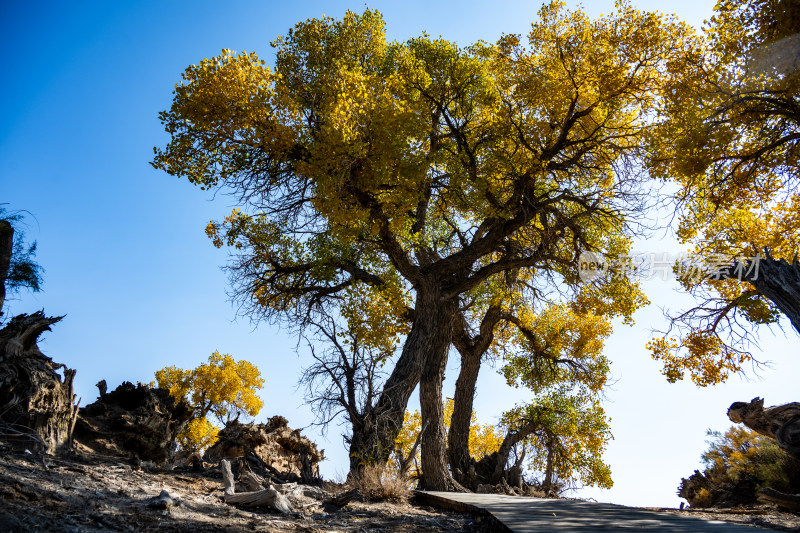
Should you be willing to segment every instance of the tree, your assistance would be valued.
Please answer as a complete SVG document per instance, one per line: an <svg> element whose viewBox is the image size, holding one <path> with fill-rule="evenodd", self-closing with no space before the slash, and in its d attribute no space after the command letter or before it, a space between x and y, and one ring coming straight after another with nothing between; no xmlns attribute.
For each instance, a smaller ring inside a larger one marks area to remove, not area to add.
<svg viewBox="0 0 800 533"><path fill-rule="evenodd" d="M177 437L182 448L190 450L203 450L215 442L220 428L208 420L209 414L220 423L226 425L243 415L253 417L257 415L263 405L263 401L256 395L258 390L265 383L256 366L246 360L236 361L232 356L216 351L209 356L208 362L203 364L192 370L185 370L172 366L156 371L157 387L169 390L171 395L177 399L185 401L194 411L192 419L186 429Z"/></svg>
<svg viewBox="0 0 800 533"><path fill-rule="evenodd" d="M528 469L543 472L542 489L549 493L553 489L556 478L568 482L582 481L585 485L609 488L613 485L610 468L602 459L602 454L612 437L605 413L595 394L574 393L564 388L557 388L539 396L531 403L516 407L503 414L502 423L511 430L509 435L514 436L516 442L504 443L499 453L519 442L524 449L517 456L525 455L529 456Z"/></svg>
<svg viewBox="0 0 800 533"><path fill-rule="evenodd" d="M398 336L408 331L408 320L397 314L389 300L369 285L354 285L345 290L342 300L336 310L338 317L320 316L309 321L309 330L314 334L307 336L308 345L315 362L305 369L299 382L307 387L306 401L314 406L318 424L324 428L339 415L344 415L350 428L344 437L350 451L350 475L356 474L363 466L377 461L370 454L375 451L364 446L364 437L373 433L372 414L386 377L384 368L395 352Z"/></svg>
<svg viewBox="0 0 800 533"><path fill-rule="evenodd" d="M456 480L464 486L475 490L480 483L496 483L507 475L515 478L516 472L506 470L510 456L517 444L539 428L535 424L517 425L509 430L503 452L477 463L466 451L462 434L470 425L463 412L471 408L481 360L485 358L503 359L502 372L511 386L528 388L535 397L555 387L565 390L577 386L581 387L591 395L599 394L606 382L609 362L602 352L605 339L612 333L611 318L622 317L625 324L632 324L632 313L647 302L637 281L614 273L608 273L584 285L568 301L551 302L538 311L529 300L516 301L507 295L488 306L474 337L465 321L455 335L454 344L460 352L462 362L455 393L456 405L448 435L448 459Z"/></svg>
<svg viewBox="0 0 800 533"><path fill-rule="evenodd" d="M442 490L452 486L446 465L442 397L442 379L463 294L511 272L574 272L561 281L574 283L577 258L583 250L601 249L605 231L622 231L640 206L640 176L629 162L640 151L667 62L683 48L686 29L680 24L621 5L617 14L596 20L552 2L543 8L528 37L527 49L516 36L504 36L494 45L479 43L465 48L423 35L403 43L387 43L380 13L367 10L361 15L347 13L343 20L315 19L300 23L277 41L275 72L254 54L224 54L188 68L176 89L172 107L160 116L172 139L164 149L157 149L153 165L203 187L225 187L244 208L208 229L217 244L230 243L235 254L229 267L235 295L255 317L301 324L350 286L397 287L413 297L405 313L414 321L370 417L375 430L365 445L386 461L400 428L409 396L419 383L423 424L421 461L425 488Z"/></svg>
<svg viewBox="0 0 800 533"><path fill-rule="evenodd" d="M677 63L661 110L662 118L649 166L654 175L677 184L676 200L680 217L677 234L681 242L690 245L695 265L681 265L696 269L698 275L685 277L681 284L700 301L696 307L671 317L671 328L649 345L655 358L664 361L664 374L673 382L688 373L698 386L719 383L751 359L752 328L777 323L783 313L800 333L800 270L791 260L798 254L800 198L797 193L800 149L800 73L797 69L800 7L792 0L719 1L703 35L687 52L687 62Z"/></svg>
<svg viewBox="0 0 800 533"><path fill-rule="evenodd" d="M25 242L24 232L19 228L19 223L23 220L23 216L16 212L9 212L0 205L0 316L2 316L2 310L7 293L12 293L23 288L28 288L35 292L40 290L42 281L41 274L43 270L34 260L37 245L35 241L28 246Z"/></svg>

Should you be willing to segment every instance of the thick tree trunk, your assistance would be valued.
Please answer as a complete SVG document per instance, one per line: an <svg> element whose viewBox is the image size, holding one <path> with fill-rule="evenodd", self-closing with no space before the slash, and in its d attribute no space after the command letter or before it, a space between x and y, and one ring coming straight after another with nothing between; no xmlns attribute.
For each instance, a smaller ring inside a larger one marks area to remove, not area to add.
<svg viewBox="0 0 800 533"><path fill-rule="evenodd" d="M550 493L552 486L554 471L554 447L551 437L547 441L547 453L546 466L543 479L542 488L547 495Z"/></svg>
<svg viewBox="0 0 800 533"><path fill-rule="evenodd" d="M384 385L383 390L373 409L365 413L361 425L354 425L349 448L351 474L357 473L362 466L372 464L386 464L394 448L394 442L402 427L404 415L409 398L418 384L422 373L422 353L420 349L422 325L415 322L411 329L397 363Z"/></svg>
<svg viewBox="0 0 800 533"><path fill-rule="evenodd" d="M448 460L455 479L463 485L475 490L474 481L470 477L470 472L474 470L474 462L469 451L469 435L476 385L481 363L481 353L476 350L465 352L460 350L461 356L461 368L457 379L454 397L453 413L448 434Z"/></svg>
<svg viewBox="0 0 800 533"><path fill-rule="evenodd" d="M448 435L448 460L454 477L458 483L473 490L477 489L477 481L474 476L475 462L469 451L469 434L477 381L483 355L489 348L493 340L493 331L500 317L501 310L500 306L491 306L482 319L478 335L471 337L468 330L468 325L463 315L459 315L452 341L461 355L461 365L455 388L453 412Z"/></svg>
<svg viewBox="0 0 800 533"><path fill-rule="evenodd" d="M748 281L760 294L775 304L781 312L787 316L798 333L800 333L800 265L796 260L791 264L783 259L776 260L766 252L766 257L760 257L758 262L749 261L745 263L733 265L720 271L719 276L724 279L730 278Z"/></svg>
<svg viewBox="0 0 800 533"><path fill-rule="evenodd" d="M422 354L423 366L420 383L421 421L424 429L421 439L421 447L422 487L426 490L448 491L453 489L454 485L447 467L446 456L446 438L442 399L442 387L449 349L452 342L454 321L458 310L456 301L442 301L436 292L418 291L415 313L415 323L419 322L423 328L419 348Z"/></svg>
<svg viewBox="0 0 800 533"><path fill-rule="evenodd" d="M54 362L38 349L37 340L44 331L49 331L51 326L63 317L46 318L42 311L29 315L17 315L0 332L0 420L11 434L28 435L39 441L47 454L69 449L78 412L73 391L74 371ZM63 378L57 373L58 369L63 369Z"/></svg>
<svg viewBox="0 0 800 533"><path fill-rule="evenodd" d="M8 275L13 248L13 238L14 230L10 223L6 220L0 220L0 315L1 317L6 293L5 284Z"/></svg>
<svg viewBox="0 0 800 533"><path fill-rule="evenodd" d="M383 464L387 462L395 446L395 440L402 427L405 411L410 397L422 378L423 368L428 367L426 394L432 393L430 386L436 387L434 381L439 380L438 390L439 420L441 420L441 385L452 335L452 323L457 308L454 302L443 304L434 292L418 288L415 309L414 322L404 345L400 358L384 385L383 390L373 409L364 415L362 422L358 427L354 426L349 449L351 473L356 473L361 466L367 464ZM428 451L434 450L436 445L430 440L440 436L442 444L441 457L444 464L444 431L442 426L440 434L435 428L428 438ZM422 406L423 424L427 413L436 417L436 413L428 412L432 404L429 400L426 406ZM425 455L425 433L422 442L422 454ZM436 423L431 421L428 428Z"/></svg>

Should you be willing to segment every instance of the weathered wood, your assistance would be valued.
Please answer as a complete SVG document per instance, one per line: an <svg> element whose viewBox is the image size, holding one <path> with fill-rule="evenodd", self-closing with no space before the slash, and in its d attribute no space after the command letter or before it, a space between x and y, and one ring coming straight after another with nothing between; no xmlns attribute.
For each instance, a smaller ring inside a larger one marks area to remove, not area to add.
<svg viewBox="0 0 800 533"><path fill-rule="evenodd" d="M224 458L234 458L245 457L254 464L255 472L277 483L288 481L301 481L311 484L319 479L319 463L324 457L324 451L318 449L314 443L299 432L288 427L287 420L279 415L269 419L266 424L245 424L237 422L230 423L220 432L218 441L205 452L204 460L213 464Z"/></svg>
<svg viewBox="0 0 800 533"><path fill-rule="evenodd" d="M264 507L284 513L292 512L292 506L288 499L271 485L264 490L235 493L236 482L232 473L231 465L229 459L222 459L220 463L223 478L224 490L224 498L226 503L246 506L251 507Z"/></svg>
<svg viewBox="0 0 800 533"><path fill-rule="evenodd" d="M323 504L324 508L329 512L335 512L346 506L355 499L362 499L363 497L359 489L355 488L340 494L324 499Z"/></svg>
<svg viewBox="0 0 800 533"><path fill-rule="evenodd" d="M135 456L142 460L149 460L160 463L174 459L175 439L192 417L192 410L185 402L176 400L168 390L124 382L111 392L106 392L105 380L97 384L101 394L97 401L80 410L75 430L75 440L96 452L125 456Z"/></svg>
<svg viewBox="0 0 800 533"><path fill-rule="evenodd" d="M55 453L69 449L78 408L73 391L73 382L75 371L53 361L39 350L37 343L39 336L64 317L46 317L42 311L27 315L23 314L14 317L0 332L0 423L15 431L38 440L46 453ZM58 374L57 370L63 370L63 378Z"/></svg>
<svg viewBox="0 0 800 533"><path fill-rule="evenodd" d="M764 402L762 398L756 397L748 403L744 402L736 402L731 405L727 413L730 420L744 425L760 434L776 440L780 447L800 458L800 402L795 402L764 408Z"/></svg>
<svg viewBox="0 0 800 533"><path fill-rule="evenodd" d="M235 480L231 470L230 460L224 458L220 463L220 467L222 472L224 489L224 493L226 496L231 495L235 493Z"/></svg>
<svg viewBox="0 0 800 533"><path fill-rule="evenodd" d="M786 494L770 488L763 488L758 493L758 500L763 503L772 503L794 511L800 511L800 495Z"/></svg>
<svg viewBox="0 0 800 533"><path fill-rule="evenodd" d="M749 260L742 263L735 263L731 266L721 269L715 276L724 279L739 279L749 282L760 294L768 299L778 307L789 319L795 329L800 333L800 266L796 258L791 264L783 259L775 259L770 255L769 250L765 250L765 257L759 257L757 261Z"/></svg>
<svg viewBox="0 0 800 533"><path fill-rule="evenodd" d="M5 220L0 220L0 315L1 317L6 293L5 284L10 267L11 258L13 254L13 238L14 230L9 221Z"/></svg>

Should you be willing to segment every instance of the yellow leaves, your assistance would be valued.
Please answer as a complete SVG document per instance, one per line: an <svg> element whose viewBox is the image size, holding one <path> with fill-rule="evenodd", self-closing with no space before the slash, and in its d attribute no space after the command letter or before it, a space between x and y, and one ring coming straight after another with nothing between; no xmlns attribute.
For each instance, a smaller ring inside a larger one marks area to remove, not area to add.
<svg viewBox="0 0 800 533"><path fill-rule="evenodd" d="M191 420L183 431L177 437L178 444L181 449L195 451L201 453L211 446L213 446L217 441L220 428L209 422L206 417L199 417Z"/></svg>
<svg viewBox="0 0 800 533"><path fill-rule="evenodd" d="M221 422L225 423L242 415L254 417L263 406L263 402L257 395L257 390L265 384L256 366L247 361L236 361L229 355L215 351L205 363L192 370L185 370L170 366L156 372L156 380L159 387L167 389L174 398L188 402L194 411L193 423L188 426L180 437L187 447L199 448L210 445L219 429L207 420L207 415L212 415Z"/></svg>
<svg viewBox="0 0 800 533"><path fill-rule="evenodd" d="M530 404L519 405L504 413L501 419L502 426L512 431L534 422L534 430L523 442L528 458L528 466L531 470L544 472L551 460L554 472L560 480L575 481L579 479L586 485L609 488L613 485L610 469L602 460L602 455L609 442L613 437L610 432L609 421L595 394L587 394L570 391L568 387L560 387L537 396Z"/></svg>
<svg viewBox="0 0 800 533"><path fill-rule="evenodd" d="M650 340L647 345L653 359L664 364L662 372L670 383L682 380L687 371L695 384L702 387L721 383L725 381L731 373L741 372L743 364L751 360L750 354L727 348L717 335L711 330L689 330L682 338L669 337L655 338Z"/></svg>

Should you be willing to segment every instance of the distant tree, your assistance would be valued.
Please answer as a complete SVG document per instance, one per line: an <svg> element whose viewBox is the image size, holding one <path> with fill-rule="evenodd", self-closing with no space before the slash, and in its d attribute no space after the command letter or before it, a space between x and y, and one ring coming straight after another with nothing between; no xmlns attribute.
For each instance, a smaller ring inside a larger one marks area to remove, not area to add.
<svg viewBox="0 0 800 533"><path fill-rule="evenodd" d="M186 401L194 411L192 420L178 438L179 443L183 449L201 450L213 444L216 440L220 428L209 419L209 415L224 426L243 415L253 417L257 415L263 405L263 401L257 396L257 390L265 384L257 367L248 361L235 361L232 356L215 351L205 363L192 370L185 370L170 366L156 372L157 385L170 391L171 395L180 400Z"/></svg>
<svg viewBox="0 0 800 533"><path fill-rule="evenodd" d="M509 431L499 453L508 455L507 447L518 445L517 457L528 456L527 466L529 470L542 473L541 487L546 492L552 492L557 479L567 483L580 482L586 485L607 488L613 486L610 467L602 461L602 455L608 443L612 438L608 419L596 395L571 391L560 387L540 396L531 402L505 412L501 420Z"/></svg>
<svg viewBox="0 0 800 533"><path fill-rule="evenodd" d="M20 223L24 218L22 214L17 212L9 212L0 205L0 318L1 316L6 295L26 287L35 292L40 290L42 281L41 274L43 270L34 260L37 245L35 241L29 245L25 243L24 231L20 227Z"/></svg>

